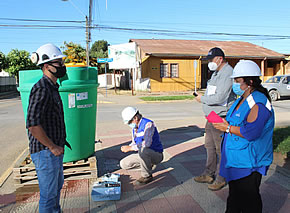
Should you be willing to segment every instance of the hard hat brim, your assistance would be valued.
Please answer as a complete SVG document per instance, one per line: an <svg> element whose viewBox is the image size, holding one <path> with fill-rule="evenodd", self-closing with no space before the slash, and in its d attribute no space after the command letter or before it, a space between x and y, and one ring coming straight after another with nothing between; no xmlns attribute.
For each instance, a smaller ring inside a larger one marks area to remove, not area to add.
<svg viewBox="0 0 290 213"><path fill-rule="evenodd" d="M256 77L263 76L261 74L259 75L233 75L229 77L231 78L234 79L232 78L246 77Z"/></svg>

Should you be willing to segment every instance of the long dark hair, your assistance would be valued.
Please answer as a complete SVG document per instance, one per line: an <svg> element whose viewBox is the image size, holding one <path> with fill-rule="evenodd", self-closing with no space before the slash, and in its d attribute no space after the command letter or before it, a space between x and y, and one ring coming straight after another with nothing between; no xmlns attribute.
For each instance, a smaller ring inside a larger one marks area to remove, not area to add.
<svg viewBox="0 0 290 213"><path fill-rule="evenodd" d="M251 76L247 77L243 77L244 81L247 85L251 86L256 90L264 94L271 103L271 98L267 89L263 87L261 83L262 83L262 79L261 81L260 77L256 76Z"/></svg>

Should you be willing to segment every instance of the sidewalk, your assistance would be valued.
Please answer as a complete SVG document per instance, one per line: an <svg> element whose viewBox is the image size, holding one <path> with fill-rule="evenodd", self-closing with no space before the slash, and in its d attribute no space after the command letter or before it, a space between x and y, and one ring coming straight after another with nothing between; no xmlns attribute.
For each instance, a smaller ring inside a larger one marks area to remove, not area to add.
<svg viewBox="0 0 290 213"><path fill-rule="evenodd" d="M122 189L121 200L117 201L95 202L90 197L92 181L88 180L83 180L65 181L61 198L61 205L64 212L100 212L104 213L111 212L128 212L165 213L174 212L178 213L183 212L202 212L217 213L225 211L228 186L221 190L216 192L209 191L206 184L195 183L193 177L200 174L204 169L206 158L206 152L203 145L204 139L204 126L178 126L168 129L165 124L159 127L161 139L165 149L164 153L165 159L157 168L153 175L154 181L144 186L134 186L134 181L139 178L139 170L128 171L120 169L119 164L119 160L127 155L119 151L121 146L131 140L128 129L125 125L121 126L116 125L114 130L105 125L99 125L100 131L98 136L102 143L96 143L96 154L98 166L98 175L100 176L108 172L121 173ZM264 206L264 212L271 213L277 212L282 213L289 212L290 206L290 172L274 163L268 172L268 175L262 179L262 184L260 188ZM37 212L38 206L39 193L36 186L32 187L24 187L9 195L0 196L0 212ZM114 101L113 99L100 96L100 101ZM114 104L123 104L118 102Z"/></svg>
<svg viewBox="0 0 290 213"><path fill-rule="evenodd" d="M120 151L121 141L131 140L127 135L128 131L120 129L105 132L100 137L104 138L101 143L96 144L98 150L97 154L99 175L109 172L121 173L122 189L121 201L93 202L90 196L92 182L85 180L66 181L62 191L61 204L64 212L149 212L167 212L224 212L225 208L228 191L228 187L216 192L209 191L206 184L197 183L193 181L193 177L201 173L205 165L206 155L200 128L195 126L181 129L172 129L159 132L165 148L165 158L162 164L157 167L157 169L153 175L154 181L144 186L134 186L132 182L139 177L139 171L127 171L119 169L118 162L125 154ZM275 212L289 212L290 206L290 173L275 165L271 165L268 176L263 178L263 183L261 187L261 192L264 205L264 212L274 213ZM39 195L35 187L24 187L15 193L8 196L1 197L1 203L0 212L37 212Z"/></svg>

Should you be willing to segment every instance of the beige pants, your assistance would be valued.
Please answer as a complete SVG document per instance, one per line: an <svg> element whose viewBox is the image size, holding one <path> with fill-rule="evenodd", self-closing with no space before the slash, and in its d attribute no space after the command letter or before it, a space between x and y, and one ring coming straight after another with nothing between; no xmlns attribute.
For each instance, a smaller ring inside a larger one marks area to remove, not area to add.
<svg viewBox="0 0 290 213"><path fill-rule="evenodd" d="M124 158L120 161L120 165L122 169L126 169L141 168L141 176L143 177L147 177L151 175L152 175L152 165L156 165L160 163L163 159L163 153L156 152L150 148L142 147L136 154L132 154Z"/></svg>
<svg viewBox="0 0 290 213"><path fill-rule="evenodd" d="M206 133L205 138L205 146L207 153L206 169L205 170L203 174L208 175L215 175L216 179L215 177L216 182L224 182L225 180L226 179L219 175L220 166L221 158L221 144L222 140L221 135L224 133L221 131L216 129L212 124L212 123L207 122L205 128Z"/></svg>

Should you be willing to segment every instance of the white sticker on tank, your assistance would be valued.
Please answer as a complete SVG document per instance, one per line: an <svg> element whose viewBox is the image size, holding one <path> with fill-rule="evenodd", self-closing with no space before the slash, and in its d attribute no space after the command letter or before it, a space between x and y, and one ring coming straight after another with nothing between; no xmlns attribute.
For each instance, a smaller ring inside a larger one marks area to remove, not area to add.
<svg viewBox="0 0 290 213"><path fill-rule="evenodd" d="M87 104L83 105L78 105L77 108L89 108L93 107L93 104Z"/></svg>
<svg viewBox="0 0 290 213"><path fill-rule="evenodd" d="M75 108L75 93L72 93L68 95L69 108Z"/></svg>
<svg viewBox="0 0 290 213"><path fill-rule="evenodd" d="M76 98L79 102L79 100L84 100L88 99L88 92L85 92L81 93L77 93Z"/></svg>

